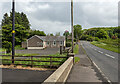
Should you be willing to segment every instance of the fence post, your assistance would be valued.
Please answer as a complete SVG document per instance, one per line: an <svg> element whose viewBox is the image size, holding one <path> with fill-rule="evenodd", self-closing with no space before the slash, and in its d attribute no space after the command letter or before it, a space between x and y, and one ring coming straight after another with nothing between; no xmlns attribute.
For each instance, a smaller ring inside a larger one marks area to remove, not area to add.
<svg viewBox="0 0 120 84"><path fill-rule="evenodd" d="M63 50L65 54L65 46L63 46Z"/></svg>
<svg viewBox="0 0 120 84"><path fill-rule="evenodd" d="M52 56L50 56L50 69L52 66Z"/></svg>
<svg viewBox="0 0 120 84"><path fill-rule="evenodd" d="M31 67L33 67L33 56L31 56Z"/></svg>
<svg viewBox="0 0 120 84"><path fill-rule="evenodd" d="M60 46L60 54L62 54L62 46Z"/></svg>

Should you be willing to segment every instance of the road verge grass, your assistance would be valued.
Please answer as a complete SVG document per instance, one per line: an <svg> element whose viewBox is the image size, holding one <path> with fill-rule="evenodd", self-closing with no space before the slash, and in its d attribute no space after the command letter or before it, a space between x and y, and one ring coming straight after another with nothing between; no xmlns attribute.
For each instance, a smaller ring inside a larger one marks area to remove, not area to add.
<svg viewBox="0 0 120 84"><path fill-rule="evenodd" d="M81 60L80 59L79 57L74 57L74 62L77 63Z"/></svg>
<svg viewBox="0 0 120 84"><path fill-rule="evenodd" d="M73 50L74 53L77 54L79 53L79 46L80 45L76 44Z"/></svg>
<svg viewBox="0 0 120 84"><path fill-rule="evenodd" d="M108 50L118 53L120 53L119 51L120 47L117 47L120 45L118 41L116 40L112 40L108 39L110 40L106 40L94 41L90 43L98 47Z"/></svg>

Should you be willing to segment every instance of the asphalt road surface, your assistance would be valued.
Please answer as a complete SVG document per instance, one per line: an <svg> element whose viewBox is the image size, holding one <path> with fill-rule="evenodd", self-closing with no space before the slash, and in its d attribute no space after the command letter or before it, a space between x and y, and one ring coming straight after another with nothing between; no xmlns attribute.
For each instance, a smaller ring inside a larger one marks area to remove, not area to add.
<svg viewBox="0 0 120 84"><path fill-rule="evenodd" d="M87 54L96 64L101 70L105 75L107 77L108 77L109 80L113 82L118 82L118 53L113 52L108 50L103 49L95 46L86 41L81 41L80 45L81 44L85 50Z"/></svg>
<svg viewBox="0 0 120 84"><path fill-rule="evenodd" d="M54 70L41 71L35 70L37 71L32 70L28 70L16 69L2 69L2 82L5 84L10 84L6 82L10 82L12 84L11 82L15 83L14 84L20 83L21 84L25 84L29 82L29 83L34 82L33 84L37 84L35 83L39 84L49 77L54 71ZM18 82L16 83L13 82ZM1 67L0 69L1 71Z"/></svg>

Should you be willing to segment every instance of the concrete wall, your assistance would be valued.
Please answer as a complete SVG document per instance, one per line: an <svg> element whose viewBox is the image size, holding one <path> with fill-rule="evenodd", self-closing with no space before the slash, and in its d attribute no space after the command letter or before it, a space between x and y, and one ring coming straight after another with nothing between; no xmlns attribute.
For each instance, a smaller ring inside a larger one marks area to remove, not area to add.
<svg viewBox="0 0 120 84"><path fill-rule="evenodd" d="M65 82L70 72L73 65L73 57L69 57L68 60L65 61L56 71L43 82L43 84L46 84L51 82L52 83L62 82L63 84Z"/></svg>
<svg viewBox="0 0 120 84"><path fill-rule="evenodd" d="M44 47L27 47L27 49L44 49Z"/></svg>

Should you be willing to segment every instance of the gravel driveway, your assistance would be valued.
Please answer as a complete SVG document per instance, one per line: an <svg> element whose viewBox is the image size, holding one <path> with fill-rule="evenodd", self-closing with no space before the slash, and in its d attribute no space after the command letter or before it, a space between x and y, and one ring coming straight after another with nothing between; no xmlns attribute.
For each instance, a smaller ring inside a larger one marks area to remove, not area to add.
<svg viewBox="0 0 120 84"><path fill-rule="evenodd" d="M38 49L31 49L27 50L29 49L23 50L17 50L15 51L18 55L18 52L20 54L24 54L28 53L29 54L33 54L34 53L42 55L47 55L59 53L59 48L47 48L42 50Z"/></svg>

